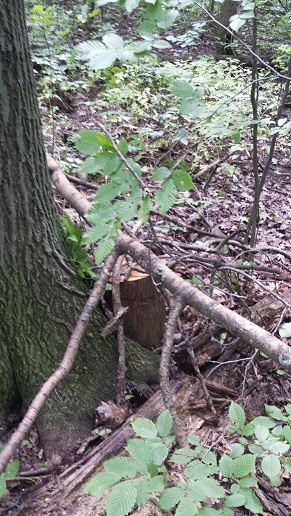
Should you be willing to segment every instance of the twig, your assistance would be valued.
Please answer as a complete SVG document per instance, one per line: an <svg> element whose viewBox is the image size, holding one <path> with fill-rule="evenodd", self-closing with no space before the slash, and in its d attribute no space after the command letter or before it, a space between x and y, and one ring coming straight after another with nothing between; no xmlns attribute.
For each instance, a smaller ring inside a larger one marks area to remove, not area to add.
<svg viewBox="0 0 291 516"><path fill-rule="evenodd" d="M68 375L72 367L80 345L81 340L84 335L90 320L106 285L108 277L118 257L118 253L115 249L107 258L97 281L85 305L73 332L62 360L55 372L48 378L41 388L29 407L22 421L0 454L0 474L4 471L9 461L33 424L41 409L51 393L59 383L62 380Z"/></svg>
<svg viewBox="0 0 291 516"><path fill-rule="evenodd" d="M174 335L177 322L180 313L183 308L183 303L180 297L175 297L172 303L165 332L164 343L161 357L160 370L160 385L165 407L169 409L173 418L173 429L179 445L181 448L189 447L180 419L177 414L170 392L170 382L169 378L170 372L171 355L173 347Z"/></svg>
<svg viewBox="0 0 291 516"><path fill-rule="evenodd" d="M213 402L206 385L204 378L201 373L193 350L188 344L187 351L188 353L195 372L197 377L199 381L205 397L206 401L207 404L213 414L216 414L216 411L214 407Z"/></svg>
<svg viewBox="0 0 291 516"><path fill-rule="evenodd" d="M110 140L118 156L132 173L140 185L140 186L143 190L146 188L146 184L144 182L138 175L134 168L130 165L129 161L123 156L110 133L101 122L97 121L95 122L98 126Z"/></svg>
<svg viewBox="0 0 291 516"><path fill-rule="evenodd" d="M117 403L120 405L125 403L126 382L125 381L126 368L125 357L125 344L124 339L123 320L123 316L118 324L117 333L118 360L117 375ZM114 267L112 275L112 292L113 312L115 316L122 308L120 293L120 273L124 255L121 255L117 260Z"/></svg>

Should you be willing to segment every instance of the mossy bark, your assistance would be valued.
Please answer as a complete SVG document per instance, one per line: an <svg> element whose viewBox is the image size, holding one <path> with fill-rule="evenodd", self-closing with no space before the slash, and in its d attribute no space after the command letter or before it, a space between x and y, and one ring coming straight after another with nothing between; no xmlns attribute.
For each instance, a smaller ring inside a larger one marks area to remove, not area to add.
<svg viewBox="0 0 291 516"><path fill-rule="evenodd" d="M1 94L0 111L0 356L0 422L4 425L9 413L17 404L27 406L41 385L56 368L66 348L70 336L86 300L87 292L69 260L54 202L45 156L24 18L23 0L0 0L1 25L0 30L0 90ZM94 410L99 401L114 397L117 357L114 337L102 338L99 333L105 322L101 313L97 311L80 349L76 363L68 377L51 395L36 422L48 454L55 450L64 453L70 449L77 438L87 434L93 420ZM142 375L134 368L130 376L144 380L157 369L157 361L148 351L142 352L136 347L131 347L132 356L136 353L135 363L142 363Z"/></svg>

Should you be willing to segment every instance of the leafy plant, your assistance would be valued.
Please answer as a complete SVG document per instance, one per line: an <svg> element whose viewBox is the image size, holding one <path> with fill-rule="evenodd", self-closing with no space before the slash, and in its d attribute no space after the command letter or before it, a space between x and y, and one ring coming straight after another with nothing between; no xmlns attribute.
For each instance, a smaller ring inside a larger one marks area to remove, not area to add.
<svg viewBox="0 0 291 516"><path fill-rule="evenodd" d="M83 234L81 229L77 225L72 222L68 216L62 216L61 219L65 237L71 256L71 257L77 268L77 272L81 278L90 278L95 280L97 278L96 274L92 270L92 264L88 258L88 254L83 244L82 238Z"/></svg>
<svg viewBox="0 0 291 516"><path fill-rule="evenodd" d="M246 415L242 407L232 401L229 410L229 417L233 425L229 429L232 433L236 432L239 436L238 442L232 445L230 453L224 453L220 457L200 444L198 435L189 435L188 440L191 448L178 449L173 455L169 455L169 448L174 439L170 434L172 427L172 417L168 410L162 413L155 424L147 419L139 419L132 423L133 428L138 437L128 441L126 449L130 457L116 457L105 463L104 472L92 478L84 492L98 497L112 487L106 502L106 516L126 516L136 504L140 509L148 500L153 492L159 493L159 506L165 510L176 508L176 516L189 516L198 514L202 516L234 516L233 508L243 507L254 514L263 514L263 508L253 489L257 484L257 477L263 472L274 486L280 485L280 475L282 470L291 473L291 459L285 455L289 452L291 441L291 404L285 406L286 416L278 407L265 405L267 416L259 416L250 423L246 423ZM171 479L170 462L184 467L183 476L180 469L181 482L172 487L166 486ZM220 500L220 509L211 508L209 504L212 498L214 506Z"/></svg>
<svg viewBox="0 0 291 516"><path fill-rule="evenodd" d="M6 491L6 484L7 480L10 480L17 476L17 474L19 470L20 462L18 461L12 461L7 467L5 471L5 472L0 475L0 500L2 499Z"/></svg>

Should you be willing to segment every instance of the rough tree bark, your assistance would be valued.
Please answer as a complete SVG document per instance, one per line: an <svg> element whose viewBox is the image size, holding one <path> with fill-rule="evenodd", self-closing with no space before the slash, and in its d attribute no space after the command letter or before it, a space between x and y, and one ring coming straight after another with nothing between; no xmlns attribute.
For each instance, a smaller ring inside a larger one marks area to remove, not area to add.
<svg viewBox="0 0 291 516"><path fill-rule="evenodd" d="M7 415L18 406L27 406L43 382L55 369L61 358L86 299L87 292L70 262L60 227L52 193L45 157L24 16L24 5L22 0L0 0L0 248L0 427L7 427ZM88 330L75 365L67 380L55 390L37 420L41 441L49 455L54 451L65 453L71 449L77 438L82 438L87 435L93 421L94 409L100 400L114 397L117 358L114 337L102 338L100 332L105 323L102 313L97 312ZM157 360L148 350L140 351L137 347L129 343L131 362L128 366L128 377L144 381L158 370Z"/></svg>

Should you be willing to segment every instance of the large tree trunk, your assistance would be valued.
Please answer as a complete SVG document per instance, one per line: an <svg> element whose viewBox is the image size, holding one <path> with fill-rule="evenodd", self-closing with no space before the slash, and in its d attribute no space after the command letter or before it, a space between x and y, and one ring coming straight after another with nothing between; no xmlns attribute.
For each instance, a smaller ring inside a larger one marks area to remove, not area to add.
<svg viewBox="0 0 291 516"><path fill-rule="evenodd" d="M1 94L0 111L0 357L0 427L5 426L8 413L18 405L27 406L41 385L58 365L86 299L87 293L69 260L55 208L45 156L24 18L23 0L0 0L0 90ZM94 409L100 400L105 400L114 396L117 358L114 337L100 338L100 329L104 324L103 316L99 311L89 327L78 356L78 360L68 378L53 393L38 418L37 423L41 438L49 455L53 450L65 452L71 448L77 437L84 437L88 432L93 420ZM128 376L134 380L134 364L140 364L138 379L142 382L148 377L149 371L156 372L157 362L147 350L141 356L134 345L130 347L133 369L128 371Z"/></svg>

